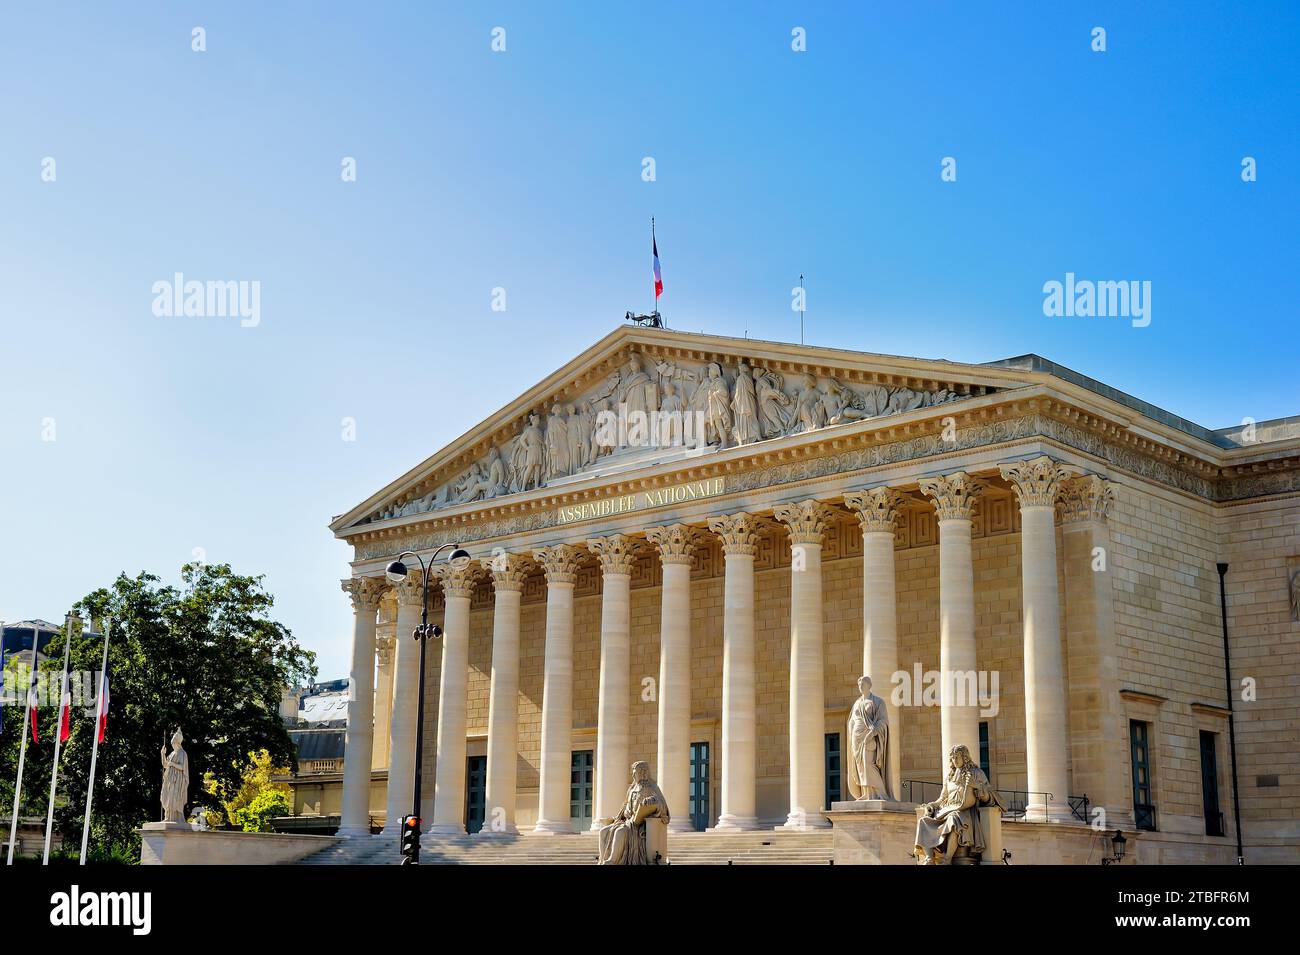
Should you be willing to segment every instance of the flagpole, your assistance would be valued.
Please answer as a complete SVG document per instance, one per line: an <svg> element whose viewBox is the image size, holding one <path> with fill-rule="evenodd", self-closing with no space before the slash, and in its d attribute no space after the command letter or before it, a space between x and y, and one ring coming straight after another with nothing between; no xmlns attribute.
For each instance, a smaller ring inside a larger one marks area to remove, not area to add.
<svg viewBox="0 0 1300 955"><path fill-rule="evenodd" d="M804 276L801 272L800 279L800 310L801 332L801 345L804 345L804 317L806 309L806 294L804 290Z"/></svg>
<svg viewBox="0 0 1300 955"><path fill-rule="evenodd" d="M655 286L655 282L652 274L652 305L651 316L657 315L657 301L658 295ZM652 215L652 250L656 247L655 226L655 220Z"/></svg>
<svg viewBox="0 0 1300 955"><path fill-rule="evenodd" d="M99 727L104 715L104 692L107 682L107 674L109 643L111 628L111 618L104 619L104 647L100 675L100 683L97 697L96 718L88 785L80 857L80 865L85 865L87 852L88 836L92 810L93 790L95 779L100 732Z"/></svg>
<svg viewBox="0 0 1300 955"><path fill-rule="evenodd" d="M15 788L10 837L6 864L12 866L16 841L21 788L29 730L28 723L28 712L34 690L37 658L37 650L40 630L34 624L33 631L33 639L32 656L27 693L23 701L24 709L21 733L22 735Z"/></svg>
<svg viewBox="0 0 1300 955"><path fill-rule="evenodd" d="M74 611L65 617L65 652L60 682L60 690L58 700L58 715L55 733L55 748L53 758L51 782L42 864L48 866L57 785L57 781L62 738L64 708L67 702L68 669L70 658L70 649L74 622L80 619Z"/></svg>

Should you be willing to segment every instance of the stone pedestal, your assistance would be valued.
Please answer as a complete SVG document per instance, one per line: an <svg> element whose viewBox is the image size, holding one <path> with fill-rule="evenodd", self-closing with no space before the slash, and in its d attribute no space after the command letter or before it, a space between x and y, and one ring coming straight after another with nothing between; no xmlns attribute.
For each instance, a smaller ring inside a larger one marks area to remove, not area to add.
<svg viewBox="0 0 1300 955"><path fill-rule="evenodd" d="M833 851L835 864L916 865L913 853L916 828L916 803L879 800L834 802L827 814L833 828Z"/></svg>
<svg viewBox="0 0 1300 955"><path fill-rule="evenodd" d="M217 830L199 831L186 823L157 822L146 824L138 831L141 837L141 865L270 865L292 863L337 843L337 837L325 836Z"/></svg>

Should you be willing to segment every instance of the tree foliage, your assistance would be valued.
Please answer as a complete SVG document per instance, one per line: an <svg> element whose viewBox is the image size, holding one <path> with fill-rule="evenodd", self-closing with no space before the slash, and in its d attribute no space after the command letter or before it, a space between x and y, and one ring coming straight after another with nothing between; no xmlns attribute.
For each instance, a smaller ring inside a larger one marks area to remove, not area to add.
<svg viewBox="0 0 1300 955"><path fill-rule="evenodd" d="M154 574L122 575L109 587L94 591L76 605L83 618L96 621L111 617L109 730L106 742L100 746L93 810L92 840L101 852L139 846L134 829L160 817L161 749L179 727L190 759L190 806L214 803L203 787L210 779L214 793L232 795L242 787L251 752L266 751L268 764L295 766L294 748L278 712L283 688L308 681L315 675L314 654L298 646L287 628L269 617L274 598L262 587L262 578L236 575L229 565L191 564L181 568L181 587L163 585ZM61 758L56 823L68 842L79 845L95 724L92 705L73 709L72 734ZM26 812L37 806L43 816L47 804L57 707L53 700L41 710L42 743L28 747L23 800ZM98 671L103 644L96 636L72 637L71 670ZM0 750L0 779L13 780L18 754L20 719L6 718ZM51 641L46 669L61 666L63 637Z"/></svg>

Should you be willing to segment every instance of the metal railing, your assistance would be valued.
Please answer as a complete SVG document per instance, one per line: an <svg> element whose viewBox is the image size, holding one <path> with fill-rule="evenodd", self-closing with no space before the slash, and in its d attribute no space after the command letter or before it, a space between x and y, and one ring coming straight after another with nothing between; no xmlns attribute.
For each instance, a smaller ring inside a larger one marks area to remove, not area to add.
<svg viewBox="0 0 1300 955"><path fill-rule="evenodd" d="M1223 812L1218 812L1206 813L1205 817L1206 835L1213 837L1222 837L1226 835L1225 822Z"/></svg>
<svg viewBox="0 0 1300 955"><path fill-rule="evenodd" d="M1029 805L1043 805L1053 800L1053 793L1000 789L996 791L1004 806L1003 818L1011 821L1024 819ZM901 787L901 801L921 803L934 801L942 793L942 784L926 780L903 779ZM1068 802L1072 815L1087 824L1090 798L1085 794L1080 796L1068 796Z"/></svg>
<svg viewBox="0 0 1300 955"><path fill-rule="evenodd" d="M1157 831L1156 814L1156 806L1147 804L1134 804L1134 813L1135 827L1140 830L1151 831Z"/></svg>

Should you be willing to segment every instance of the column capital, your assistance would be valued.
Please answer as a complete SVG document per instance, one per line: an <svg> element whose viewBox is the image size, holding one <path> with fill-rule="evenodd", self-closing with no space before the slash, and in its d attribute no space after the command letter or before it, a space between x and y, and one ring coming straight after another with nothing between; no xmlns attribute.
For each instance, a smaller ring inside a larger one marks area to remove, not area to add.
<svg viewBox="0 0 1300 955"><path fill-rule="evenodd" d="M986 484L963 470L946 475L923 478L919 481L919 487L922 493L934 499L938 520L972 520L978 495L986 488Z"/></svg>
<svg viewBox="0 0 1300 955"><path fill-rule="evenodd" d="M722 539L724 553L728 556L755 556L762 530L768 522L747 512L739 512L730 515L713 516L708 519L708 529Z"/></svg>
<svg viewBox="0 0 1300 955"><path fill-rule="evenodd" d="M494 555L488 562L487 567L490 572L494 588L497 593L506 592L521 592L525 581L532 566L532 562L527 555L501 552Z"/></svg>
<svg viewBox="0 0 1300 955"><path fill-rule="evenodd" d="M535 562L543 567L548 585L561 584L575 584L582 559L583 553L579 546L560 544L535 550L532 555Z"/></svg>
<svg viewBox="0 0 1300 955"><path fill-rule="evenodd" d="M474 561L462 567L454 567L449 564L440 565L435 571L435 576L441 581L445 598L472 598L474 590L481 573L481 567Z"/></svg>
<svg viewBox="0 0 1300 955"><path fill-rule="evenodd" d="M821 544L827 525L833 520L834 512L828 505L814 499L810 499L794 503L778 505L774 509L774 518L788 526L792 544Z"/></svg>
<svg viewBox="0 0 1300 955"><path fill-rule="evenodd" d="M422 604L423 594L423 574L416 568L408 568L407 574L404 579L391 585L400 606L420 608Z"/></svg>
<svg viewBox="0 0 1300 955"><path fill-rule="evenodd" d="M857 515L862 532L881 532L894 533L897 520L908 499L906 495L887 487L879 487L861 491L848 493L843 496L844 502Z"/></svg>
<svg viewBox="0 0 1300 955"><path fill-rule="evenodd" d="M999 470L1003 478L1012 484L1022 508L1033 507L1052 507L1063 482L1069 477L1071 471L1049 456L1043 455L1030 460L1024 460L999 465Z"/></svg>
<svg viewBox="0 0 1300 955"><path fill-rule="evenodd" d="M635 559L635 541L626 535L618 534L606 537L587 540L588 549L600 559L603 575L631 575Z"/></svg>
<svg viewBox="0 0 1300 955"><path fill-rule="evenodd" d="M391 665L393 658L393 652L395 645L395 637L391 636L376 636L376 656L377 662L380 667L385 667Z"/></svg>
<svg viewBox="0 0 1300 955"><path fill-rule="evenodd" d="M1114 492L1112 482L1095 474L1087 474L1063 482L1057 504L1057 510L1063 524L1089 521L1104 522L1114 501Z"/></svg>
<svg viewBox="0 0 1300 955"><path fill-rule="evenodd" d="M372 613L378 610L379 605L388 588L387 582L381 578L373 577L355 577L341 580L341 589L348 594L351 600L353 608L356 613L368 612Z"/></svg>
<svg viewBox="0 0 1300 955"><path fill-rule="evenodd" d="M646 529L646 538L656 546L663 564L690 564L698 538L696 529L684 524L679 523L670 525Z"/></svg>

